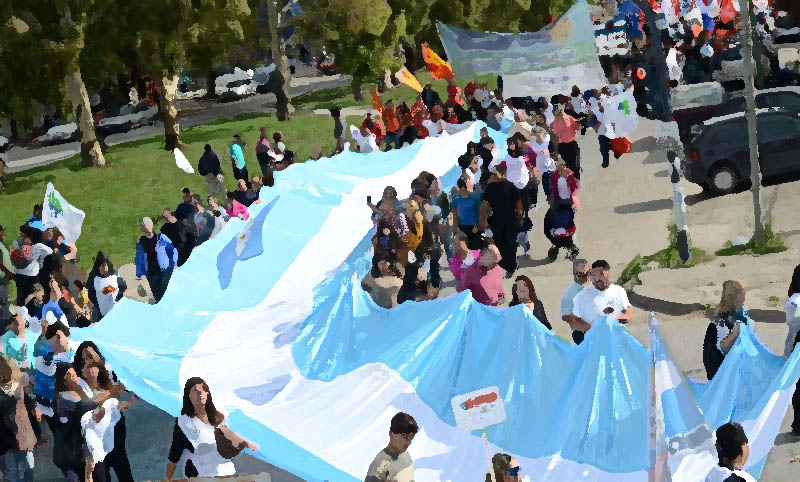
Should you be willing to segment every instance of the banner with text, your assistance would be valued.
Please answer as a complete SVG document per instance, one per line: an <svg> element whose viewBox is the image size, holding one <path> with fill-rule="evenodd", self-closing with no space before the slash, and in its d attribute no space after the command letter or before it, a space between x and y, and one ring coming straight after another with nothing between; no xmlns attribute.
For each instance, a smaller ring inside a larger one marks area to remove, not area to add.
<svg viewBox="0 0 800 482"><path fill-rule="evenodd" d="M477 32L459 29L437 21L437 27L450 64L457 75L462 78L484 75L502 75L504 97L550 96L569 92L574 84L584 89L598 88L606 83L598 58L593 25L586 0L578 0L561 18L546 28L536 32L518 34Z"/></svg>

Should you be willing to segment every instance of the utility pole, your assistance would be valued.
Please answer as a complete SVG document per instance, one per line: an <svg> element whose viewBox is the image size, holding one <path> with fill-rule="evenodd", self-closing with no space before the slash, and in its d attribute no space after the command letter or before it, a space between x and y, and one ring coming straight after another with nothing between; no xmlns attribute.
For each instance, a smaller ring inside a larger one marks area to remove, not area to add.
<svg viewBox="0 0 800 482"><path fill-rule="evenodd" d="M760 170L757 134L757 120L755 102L752 33L751 29L750 16L751 0L739 0L741 23L741 37L743 45L744 94L746 105L746 113L750 161L750 174L754 216L754 229L753 240L759 244L764 242L764 230L760 200L761 174Z"/></svg>

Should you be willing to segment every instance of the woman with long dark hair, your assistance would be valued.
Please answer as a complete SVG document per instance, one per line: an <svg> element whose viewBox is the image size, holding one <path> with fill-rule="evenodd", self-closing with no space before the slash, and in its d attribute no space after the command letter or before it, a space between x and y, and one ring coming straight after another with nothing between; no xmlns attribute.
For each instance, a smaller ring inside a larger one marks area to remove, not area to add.
<svg viewBox="0 0 800 482"><path fill-rule="evenodd" d="M552 327L549 322L546 315L543 304L537 297L533 283L527 276L521 275L516 278L512 290L512 300L509 306L514 306L524 304L543 325L552 331Z"/></svg>
<svg viewBox="0 0 800 482"><path fill-rule="evenodd" d="M225 427L225 415L216 408L213 402L209 387L202 378L192 377L185 382L181 415L176 420L166 470L166 479L172 479L178 462L184 452L189 452L184 471L185 477L214 477L235 475L235 468L230 459L219 454L224 449L232 456L245 448L255 451L259 450L256 445L245 440ZM221 448L220 443L233 446Z"/></svg>
<svg viewBox="0 0 800 482"><path fill-rule="evenodd" d="M126 422L123 412L138 398L133 394L129 402L122 402L117 405L117 414L107 414L109 420L101 425L102 430L98 431L103 444L92 443L87 436L87 444L92 452L92 461L95 465L96 482L110 481L110 470L113 469L119 482L133 481L130 465L126 449ZM73 364L76 372L80 378L79 383L87 395L93 399L111 390L118 382L117 378L95 344L90 341L84 341L77 348ZM120 386L119 390L124 390L124 386Z"/></svg>
<svg viewBox="0 0 800 482"><path fill-rule="evenodd" d="M85 441L82 428L81 420L85 414L90 413L90 417L96 422L100 421L105 415L104 402L110 398L116 397L121 393L121 389L113 387L109 391L102 394L93 399L88 396L81 387L75 369L71 363L61 362L56 365L55 378L55 396L54 421L52 429L54 438L53 453L53 462L62 472L70 482L77 482L86 480L86 469L88 465L84 455ZM88 480L92 479L91 475Z"/></svg>
<svg viewBox="0 0 800 482"><path fill-rule="evenodd" d="M95 262L97 275L93 278L94 291L99 313L99 319L101 319L112 309L115 304L123 298L127 289L127 285L124 279L118 275L111 261L108 257L104 256L101 262Z"/></svg>
<svg viewBox="0 0 800 482"><path fill-rule="evenodd" d="M487 473L485 479L486 482L512 482L521 480L520 470L520 466L516 459L514 459L512 455L500 453L496 453L492 458L492 470L494 474Z"/></svg>

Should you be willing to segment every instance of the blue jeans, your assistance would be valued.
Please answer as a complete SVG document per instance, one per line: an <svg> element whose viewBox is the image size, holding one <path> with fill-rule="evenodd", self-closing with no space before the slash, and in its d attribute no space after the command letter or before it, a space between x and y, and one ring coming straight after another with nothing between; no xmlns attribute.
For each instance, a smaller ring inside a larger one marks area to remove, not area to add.
<svg viewBox="0 0 800 482"><path fill-rule="evenodd" d="M4 457L6 468L6 475L11 482L34 482L34 477L33 473L34 461L33 452L26 452L14 450L9 450Z"/></svg>
<svg viewBox="0 0 800 482"><path fill-rule="evenodd" d="M387 132L385 138L385 151L388 151L392 149L392 144L396 148L400 148L400 132Z"/></svg>

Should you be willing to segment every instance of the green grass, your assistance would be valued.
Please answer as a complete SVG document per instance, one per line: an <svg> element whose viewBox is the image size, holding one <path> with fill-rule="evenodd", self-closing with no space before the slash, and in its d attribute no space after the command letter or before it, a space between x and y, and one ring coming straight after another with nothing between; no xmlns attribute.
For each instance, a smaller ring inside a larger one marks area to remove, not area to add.
<svg viewBox="0 0 800 482"><path fill-rule="evenodd" d="M297 109L328 109L335 106L340 108L356 106L372 106L372 99L370 93L371 88L376 87L375 83L362 85L362 90L364 97L363 101L355 101L350 85L346 86L312 92L297 96L292 99L293 106ZM418 92L405 85L401 85L379 95L383 102L392 99L397 104L397 99L404 99L410 106L414 101ZM426 82L431 82L434 90L438 92L443 101L447 101L447 82L443 80L433 80L430 73L426 69L422 69L413 74L424 88ZM486 82L489 89L493 91L496 87L496 76L482 76L475 79L479 83ZM456 84L463 88L470 79L455 78Z"/></svg>
<svg viewBox="0 0 800 482"><path fill-rule="evenodd" d="M770 223L764 226L764 242L758 243L752 238L746 244L734 246L730 241L726 242L722 249L718 250L715 254L719 256L754 255L760 255L783 252L788 249L782 236L773 232Z"/></svg>
<svg viewBox="0 0 800 482"><path fill-rule="evenodd" d="M657 262L660 268L665 268L674 269L691 267L708 262L712 259L704 250L697 248L691 248L691 258L689 263L684 263L680 257L677 245L677 227L673 224L668 226L669 236L669 243L668 247L648 256L637 255L632 259L621 273L618 279L617 283L623 285L636 278L644 271L645 266L653 262Z"/></svg>
<svg viewBox="0 0 800 482"><path fill-rule="evenodd" d="M34 204L42 203L47 183L51 182L68 201L86 213L81 236L78 241L79 266L89 269L98 250L108 254L117 266L133 262L136 242L140 234L138 220L147 215L158 223L161 211L167 207L174 209L181 201L181 188L187 187L204 196L208 193L204 178L196 174L186 174L176 167L173 154L163 150L163 135L109 147L105 159L112 167L81 169L79 155L49 165L9 175L7 192L0 196L0 224L6 227L6 242L8 246L18 235L18 226L28 219ZM333 150L333 122L328 116L298 115L291 121L279 123L274 116L246 114L232 119L224 119L182 131L183 153L195 168L205 144L209 143L220 158L227 188L232 191L235 187L227 146L234 133L240 132L248 145L244 152L250 176L261 174L254 152L261 126L265 126L270 134L278 129L283 132L285 145L296 153L296 161L301 162L309 158L315 145L320 146L325 156ZM361 118L350 117L346 121L360 125Z"/></svg>

